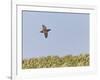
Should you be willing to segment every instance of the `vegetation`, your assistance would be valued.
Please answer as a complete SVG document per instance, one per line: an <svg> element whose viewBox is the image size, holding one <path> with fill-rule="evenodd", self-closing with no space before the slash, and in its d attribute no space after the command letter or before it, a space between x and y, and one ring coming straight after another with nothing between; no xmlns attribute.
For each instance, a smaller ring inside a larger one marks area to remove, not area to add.
<svg viewBox="0 0 100 80"><path fill-rule="evenodd" d="M81 54L76 56L68 55L62 57L56 56L52 56L40 57L36 58L24 59L22 62L22 67L23 69L38 68L48 68L63 67L70 67L85 66L89 66L89 54Z"/></svg>

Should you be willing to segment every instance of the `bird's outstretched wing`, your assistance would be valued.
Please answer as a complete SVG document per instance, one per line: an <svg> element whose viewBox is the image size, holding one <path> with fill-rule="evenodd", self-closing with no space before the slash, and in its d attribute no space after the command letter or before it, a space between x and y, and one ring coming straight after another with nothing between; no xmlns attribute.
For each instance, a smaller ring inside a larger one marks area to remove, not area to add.
<svg viewBox="0 0 100 80"><path fill-rule="evenodd" d="M42 33L43 33L43 29L42 31L39 32Z"/></svg>
<svg viewBox="0 0 100 80"><path fill-rule="evenodd" d="M51 31L51 29L46 30L49 31Z"/></svg>
<svg viewBox="0 0 100 80"><path fill-rule="evenodd" d="M44 33L45 38L47 38L48 37L48 33Z"/></svg>

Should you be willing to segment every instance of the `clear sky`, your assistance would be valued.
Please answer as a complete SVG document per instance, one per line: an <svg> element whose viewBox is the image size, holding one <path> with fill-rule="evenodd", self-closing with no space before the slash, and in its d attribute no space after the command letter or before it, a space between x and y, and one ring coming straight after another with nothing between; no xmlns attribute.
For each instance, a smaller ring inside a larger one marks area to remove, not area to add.
<svg viewBox="0 0 100 80"><path fill-rule="evenodd" d="M89 53L89 14L83 13L85 14L73 13L63 13L45 12L41 12L27 11L23 11L23 58L28 58L42 56L52 55L56 55L63 56L69 54L76 55L82 53ZM48 34L48 38L47 39L45 38L43 33L40 33L40 31L42 28L42 24L46 25L51 30Z"/></svg>

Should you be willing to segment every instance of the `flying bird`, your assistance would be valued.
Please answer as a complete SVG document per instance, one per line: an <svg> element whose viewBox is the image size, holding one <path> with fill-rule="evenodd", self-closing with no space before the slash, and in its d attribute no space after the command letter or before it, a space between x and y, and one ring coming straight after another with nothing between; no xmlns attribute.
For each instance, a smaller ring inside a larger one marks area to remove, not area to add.
<svg viewBox="0 0 100 80"><path fill-rule="evenodd" d="M47 26L43 25L42 26L42 31L41 29L40 33L44 33L45 38L49 37L48 36L48 32L52 30L51 29L47 29Z"/></svg>

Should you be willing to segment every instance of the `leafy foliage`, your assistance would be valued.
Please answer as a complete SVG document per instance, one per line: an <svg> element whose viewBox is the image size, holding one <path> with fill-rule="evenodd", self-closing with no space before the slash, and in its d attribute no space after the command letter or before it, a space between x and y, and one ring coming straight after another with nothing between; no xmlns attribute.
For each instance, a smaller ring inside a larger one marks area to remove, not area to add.
<svg viewBox="0 0 100 80"><path fill-rule="evenodd" d="M85 66L89 66L89 54L81 54L76 56L68 55L62 57L56 56L52 56L40 57L36 58L24 59L22 62L22 67L23 69L38 68L48 68L63 67L70 67Z"/></svg>

